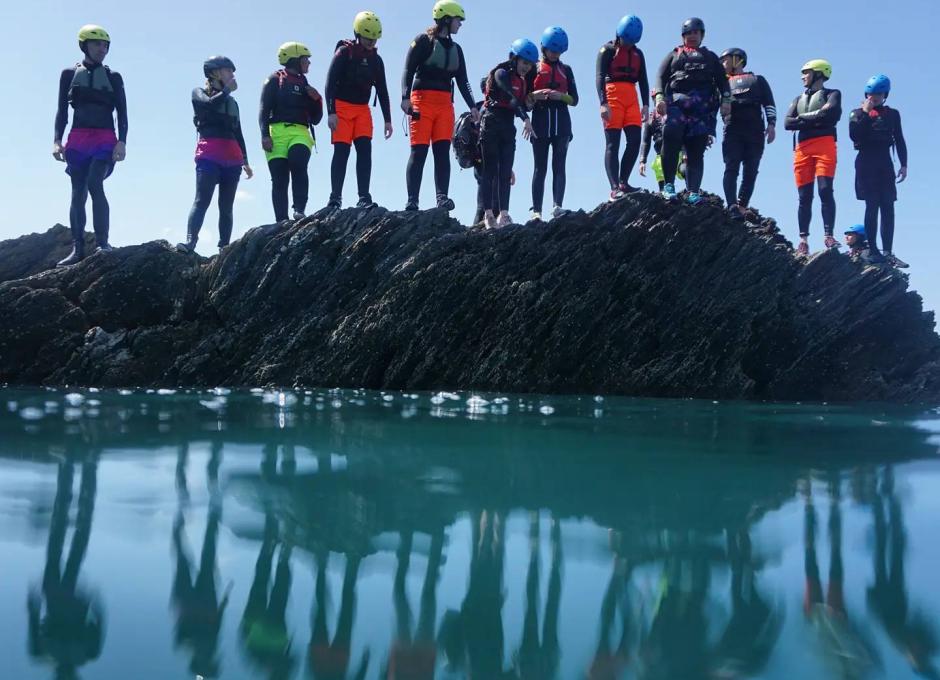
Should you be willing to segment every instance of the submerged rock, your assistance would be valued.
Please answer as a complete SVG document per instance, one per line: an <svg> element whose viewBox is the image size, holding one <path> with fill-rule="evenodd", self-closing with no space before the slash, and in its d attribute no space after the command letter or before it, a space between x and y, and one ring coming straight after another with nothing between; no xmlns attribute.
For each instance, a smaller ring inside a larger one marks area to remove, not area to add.
<svg viewBox="0 0 940 680"><path fill-rule="evenodd" d="M551 221L493 231L467 229L439 210L411 213L350 209L297 222L256 228L208 261L158 241L97 254L78 265L0 283L0 380L16 384L127 386L310 385L400 389L479 389L521 392L564 392L749 399L937 401L940 396L940 339L934 331L934 318L898 271L859 264L834 250L800 261L771 219L732 223L717 206L673 206L648 193ZM5 260L9 242L0 244L0 260Z"/></svg>

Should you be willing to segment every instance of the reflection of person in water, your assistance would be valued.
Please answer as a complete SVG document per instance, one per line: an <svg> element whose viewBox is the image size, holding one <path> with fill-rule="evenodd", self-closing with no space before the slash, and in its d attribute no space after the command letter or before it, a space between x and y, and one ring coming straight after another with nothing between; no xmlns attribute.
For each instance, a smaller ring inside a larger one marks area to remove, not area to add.
<svg viewBox="0 0 940 680"><path fill-rule="evenodd" d="M444 541L444 528L440 527L432 532L430 551L420 598L420 610L417 628L412 637L413 617L408 600L405 585L413 543L413 531L402 532L397 557L398 562L393 589L393 594L397 625L396 638L392 646L386 674L387 680L434 680L436 657L436 645L434 637L436 622L436 590L440 566L442 561Z"/></svg>
<svg viewBox="0 0 940 680"><path fill-rule="evenodd" d="M55 677L62 680L78 678L77 669L100 656L104 639L104 614L99 599L78 586L79 571L88 547L96 493L97 454L88 454L81 466L81 479L75 527L70 549L63 569L62 563L72 497L75 462L71 455L59 463L56 494L52 513L46 560L41 590L31 590L28 599L28 647L32 658L49 660L55 667Z"/></svg>
<svg viewBox="0 0 940 680"><path fill-rule="evenodd" d="M539 576L539 515L537 511L530 514L530 556L526 584L526 606L521 644L515 659L517 674L523 680L551 680L557 673L559 658L558 623L561 589L561 564L562 560L559 522L552 520L550 537L551 543L551 563L545 612L545 617L541 643L539 639L538 614L540 599Z"/></svg>
<svg viewBox="0 0 940 680"><path fill-rule="evenodd" d="M884 470L879 494L872 501L875 540L874 555L874 583L868 588L867 597L868 607L882 626L894 645L904 656L916 673L926 678L940 678L940 674L931 659L940 649L936 632L920 612L910 613L904 573L904 559L906 536L901 510L901 505L894 492L894 477L892 468L888 466ZM887 519L884 511L887 504Z"/></svg>
<svg viewBox="0 0 940 680"><path fill-rule="evenodd" d="M221 443L214 443L206 471L210 493L209 508L198 573L194 582L192 578L193 561L184 543L184 525L183 506L188 502L188 486L186 480L186 465L188 458L188 444L182 444L178 449L177 482L180 498L180 508L173 526L172 545L176 560L176 572L171 596L176 613L175 644L188 647L192 655L190 669L193 674L209 678L218 676L220 672L219 662L216 656L222 619L229 597L230 583L220 601L216 581L216 552L221 513L221 502L218 496L218 471L221 460Z"/></svg>
<svg viewBox="0 0 940 680"><path fill-rule="evenodd" d="M351 643L356 604L355 590L361 559L358 555L347 554L340 608L336 630L331 643L326 619L328 599L326 577L329 553L324 549L316 554L317 570L311 641L309 647L309 662L313 677L319 680L346 680L351 654ZM363 680L368 670L370 655L367 648L361 658L359 666L352 677L356 680Z"/></svg>

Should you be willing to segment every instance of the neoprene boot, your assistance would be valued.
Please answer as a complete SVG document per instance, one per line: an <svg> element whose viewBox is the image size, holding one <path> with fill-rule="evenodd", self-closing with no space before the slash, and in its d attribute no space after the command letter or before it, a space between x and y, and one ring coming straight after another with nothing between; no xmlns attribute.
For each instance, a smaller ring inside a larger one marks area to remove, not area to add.
<svg viewBox="0 0 940 680"><path fill-rule="evenodd" d="M75 241L73 247L72 253L67 257L57 263L57 265L62 267L74 265L83 260L85 256L84 247L84 241Z"/></svg>

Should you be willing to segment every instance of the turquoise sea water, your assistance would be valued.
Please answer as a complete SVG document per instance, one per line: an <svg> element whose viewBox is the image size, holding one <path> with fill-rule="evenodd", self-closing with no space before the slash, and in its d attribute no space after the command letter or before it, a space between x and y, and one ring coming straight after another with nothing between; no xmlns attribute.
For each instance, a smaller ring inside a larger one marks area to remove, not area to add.
<svg viewBox="0 0 940 680"><path fill-rule="evenodd" d="M342 391L81 392L0 390L0 677L112 679L239 678L532 678L935 678L940 660L940 533L940 415L934 410L866 406L786 405L519 395L413 394Z"/></svg>

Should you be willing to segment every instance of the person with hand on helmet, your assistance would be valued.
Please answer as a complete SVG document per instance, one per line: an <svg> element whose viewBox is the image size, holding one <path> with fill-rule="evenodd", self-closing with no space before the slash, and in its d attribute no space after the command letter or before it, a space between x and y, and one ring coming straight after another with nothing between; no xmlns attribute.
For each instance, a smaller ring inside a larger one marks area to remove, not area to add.
<svg viewBox="0 0 940 680"><path fill-rule="evenodd" d="M861 106L851 112L849 123L850 136L858 152L855 165L856 171L855 185L857 198L865 203L865 227L872 262L880 262L886 258L890 265L907 269L907 264L893 255L893 243L895 220L896 183L903 182L907 176L908 152L901 125L900 113L885 103L892 87L888 76L878 74L869 79L865 88L865 98ZM892 147L896 149L900 165L895 178L895 170L891 152ZM881 235L883 255L877 244L879 211L881 216Z"/></svg>
<svg viewBox="0 0 940 680"><path fill-rule="evenodd" d="M479 119L479 110L475 108L473 95L468 79L465 58L461 48L453 39L467 17L463 7L453 0L439 0L432 9L434 25L412 42L407 54L402 81L402 95L401 108L410 118L409 129L411 151L406 171L406 180L408 196L406 210L418 210L421 181L429 147L433 150L435 171L434 176L438 207L451 211L455 206L449 197L450 169L449 154L455 119L451 85L454 81L475 121Z"/></svg>
<svg viewBox="0 0 940 680"><path fill-rule="evenodd" d="M331 193L327 207L337 209L341 207L347 163L354 144L357 155L356 170L359 199L357 208L374 207L370 192L373 123L368 101L374 87L381 105L384 122L384 133L386 140L393 134L391 111L384 64L376 49L377 40L382 36L382 24L374 12L364 11L356 15L353 23L354 39L339 42L328 71L325 93L329 127L332 132L333 154L331 169Z"/></svg>
<svg viewBox="0 0 940 680"><path fill-rule="evenodd" d="M834 177L837 163L836 128L842 114L840 91L824 87L832 73L832 66L827 60L813 59L806 63L801 70L804 92L793 100L785 118L785 130L795 131L794 172L799 198L798 220L800 240L797 253L804 256L809 254L808 236L812 213L814 179L817 185L821 203L824 232L824 244L826 248L835 248L839 245L833 234L836 212L834 193Z"/></svg>
<svg viewBox="0 0 940 680"><path fill-rule="evenodd" d="M528 75L528 86L533 104L532 117L533 134L531 140L534 156L531 219L540 220L541 216L548 165L549 150L552 154L553 192L553 218L564 214L563 203L566 186L566 161L568 146L573 136L569 107L577 105L579 99L572 69L561 61L561 55L568 50L569 43L568 34L560 27L552 26L545 29L541 39L541 58Z"/></svg>
<svg viewBox="0 0 940 680"><path fill-rule="evenodd" d="M483 162L482 205L486 206L484 221L487 228L503 227L513 223L508 211L516 140L515 116L524 120L523 138L529 140L532 136L532 125L525 108L528 92L527 74L534 68L539 58L539 51L535 44L527 39L517 39L512 44L508 59L495 67L487 77L481 128L481 143ZM494 181L498 192L499 212L498 218L492 209Z"/></svg>
<svg viewBox="0 0 940 680"><path fill-rule="evenodd" d="M240 123L239 107L231 95L238 87L234 77L235 65L228 57L214 56L204 62L205 87L196 87L192 93L193 118L198 134L195 156L196 172L196 197L188 219L186 243L177 244L181 250L194 251L203 222L217 184L219 189L219 249L227 246L230 242L233 225L233 204L241 172L249 179L254 175L248 163L246 147Z"/></svg>
<svg viewBox="0 0 940 680"><path fill-rule="evenodd" d="M87 218L85 207L89 194L92 200L93 226L98 250L109 251L109 205L104 192L104 181L113 171L115 163L125 160L128 123L126 98L123 79L118 72L110 70L103 62L110 49L110 36L100 25L85 25L78 32L78 45L84 56L81 62L62 71L60 78L54 140L53 157L58 161L66 163L66 171L71 180L70 228L73 241L73 252L57 264L62 267L74 264L85 258L84 232ZM68 121L69 104L73 110L72 126L67 141L63 145L63 137ZM117 112L117 136L113 115Z"/></svg>
<svg viewBox="0 0 940 680"><path fill-rule="evenodd" d="M688 157L686 178L687 186L687 202L694 205L702 200L700 192L704 171L704 152L714 138L719 101L721 114L724 119L731 114L731 100L728 80L717 55L701 45L706 30L704 22L696 16L685 21L682 26L683 43L668 54L660 65L654 89L657 113L665 118L662 162L665 182L663 193L664 198L674 201L677 195L674 184L680 154L684 147Z"/></svg>
<svg viewBox="0 0 940 680"><path fill-rule="evenodd" d="M308 82L305 76L309 69L311 52L307 46L298 42L288 42L281 45L278 51L278 60L282 67L266 79L262 89L259 119L262 141L272 180L272 201L277 222L288 220L288 186L292 188L293 220L304 219L310 184L306 170L315 141L310 131L323 117L323 103L321 95Z"/></svg>
<svg viewBox="0 0 940 680"><path fill-rule="evenodd" d="M728 210L733 218L742 218L753 193L766 138L768 144L775 140L776 109L773 95L770 86L764 77L745 70L748 55L741 48L729 48L722 53L720 59L728 78L731 97L731 113L724 121L722 149L725 166L723 185ZM738 176L743 164L743 175L739 190Z"/></svg>

